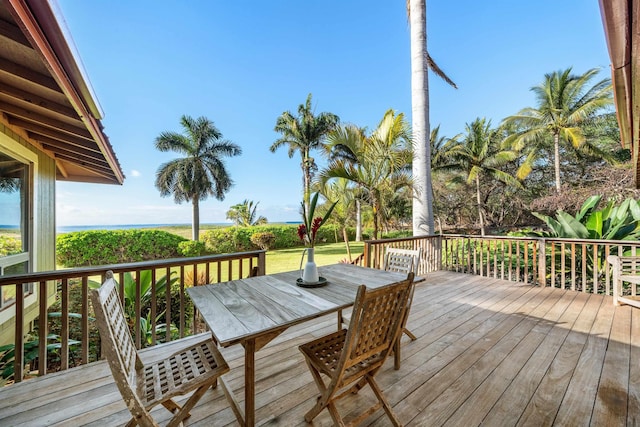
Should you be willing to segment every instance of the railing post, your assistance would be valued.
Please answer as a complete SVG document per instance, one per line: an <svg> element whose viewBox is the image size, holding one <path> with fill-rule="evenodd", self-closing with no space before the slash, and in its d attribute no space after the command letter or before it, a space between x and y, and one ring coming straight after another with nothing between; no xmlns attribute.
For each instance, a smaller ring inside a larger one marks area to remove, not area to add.
<svg viewBox="0 0 640 427"><path fill-rule="evenodd" d="M372 245L367 241L364 242L364 247L363 251L364 255L364 259L363 262L365 267L371 268L371 255Z"/></svg>
<svg viewBox="0 0 640 427"><path fill-rule="evenodd" d="M258 254L258 275L265 275L266 273L266 251L263 251Z"/></svg>
<svg viewBox="0 0 640 427"><path fill-rule="evenodd" d="M543 238L537 240L538 250L538 272L537 270L538 278L538 284L543 287L547 286L546 285L546 240Z"/></svg>

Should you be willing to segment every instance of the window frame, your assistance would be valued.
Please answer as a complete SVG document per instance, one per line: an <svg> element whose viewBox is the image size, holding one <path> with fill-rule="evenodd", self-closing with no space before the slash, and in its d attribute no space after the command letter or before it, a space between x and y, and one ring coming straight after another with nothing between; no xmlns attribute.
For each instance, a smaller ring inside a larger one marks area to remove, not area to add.
<svg viewBox="0 0 640 427"><path fill-rule="evenodd" d="M21 212L21 215L26 215L25 226L26 245L27 251L21 253L0 258L0 274L3 274L5 268L21 263L27 262L27 272L32 272L37 271L37 249L35 245L37 232L34 219L34 213L36 212L37 198L38 154L30 150L5 133L0 130L0 152L27 166L28 170L27 176L26 201L26 213ZM7 314L11 315L15 309L15 299L5 301L0 294L0 323ZM28 304L35 302L37 296L34 284L29 284L25 286L24 292L26 299L25 303ZM12 307L13 310L7 310Z"/></svg>

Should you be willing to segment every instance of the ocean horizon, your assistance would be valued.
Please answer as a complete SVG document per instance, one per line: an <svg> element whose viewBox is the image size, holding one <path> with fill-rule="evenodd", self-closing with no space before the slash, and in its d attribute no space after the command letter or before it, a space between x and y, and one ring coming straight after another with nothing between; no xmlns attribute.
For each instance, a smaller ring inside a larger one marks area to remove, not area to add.
<svg viewBox="0 0 640 427"><path fill-rule="evenodd" d="M191 223L164 223L160 224L123 224L107 225L103 224L87 225L76 225L56 226L56 234L93 230L108 230L131 229L157 228L162 227L191 227ZM234 223L201 223L200 226L216 226L225 227L232 226ZM15 230L19 229L19 225L0 224L0 230ZM283 222L275 222L271 224L299 224L301 221L285 221Z"/></svg>
<svg viewBox="0 0 640 427"><path fill-rule="evenodd" d="M163 224L126 224L104 225L99 224L93 225L79 225L57 226L56 229L57 234L82 231L97 230L144 229L145 228L174 227L182 227L186 226L191 227L191 223L165 223ZM200 225L228 226L232 226L232 223L201 223Z"/></svg>

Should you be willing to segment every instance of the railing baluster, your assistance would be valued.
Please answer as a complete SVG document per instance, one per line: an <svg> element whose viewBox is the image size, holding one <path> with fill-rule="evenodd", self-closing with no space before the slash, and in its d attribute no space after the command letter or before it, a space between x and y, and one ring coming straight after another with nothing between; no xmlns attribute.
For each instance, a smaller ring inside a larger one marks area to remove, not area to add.
<svg viewBox="0 0 640 427"><path fill-rule="evenodd" d="M172 294L171 289L171 272L170 267L166 267L165 275L167 282L167 287L165 293L165 311L166 309L165 318L165 322L168 326L172 323L171 321L172 317L171 302L171 298ZM165 333L165 341L168 342L171 340L171 328L167 327Z"/></svg>
<svg viewBox="0 0 640 427"><path fill-rule="evenodd" d="M179 335L182 339L185 335L185 317L184 313L185 309L185 297L184 299L185 294L184 271L184 265L180 267L180 275L179 279L180 289L180 304L179 302L180 307L179 328Z"/></svg>
<svg viewBox="0 0 640 427"><path fill-rule="evenodd" d="M592 293L596 294L600 293L598 291L598 270L599 260L600 262L598 255L598 244L594 242L593 249L593 261L592 265L593 285Z"/></svg>
<svg viewBox="0 0 640 427"><path fill-rule="evenodd" d="M156 346L156 334L157 324L156 320L157 306L157 300L156 277L156 270L151 268L151 300L150 304L151 328L151 344ZM169 291L166 288L165 286L165 291Z"/></svg>
<svg viewBox="0 0 640 427"><path fill-rule="evenodd" d="M605 253L603 262L605 271L605 295L611 295L610 271L610 266L607 260L611 250L611 246L607 244L605 247Z"/></svg>
<svg viewBox="0 0 640 427"><path fill-rule="evenodd" d="M15 337L14 360L14 380L16 383L22 381L24 376L24 287L23 283L19 282L15 286L16 297L15 301Z"/></svg>
<svg viewBox="0 0 640 427"><path fill-rule="evenodd" d="M60 354L61 362L61 369L64 370L68 369L69 349L69 292L68 279L63 279L62 282L61 305L61 332L60 336L61 344Z"/></svg>
<svg viewBox="0 0 640 427"><path fill-rule="evenodd" d="M560 243L561 265L561 288L564 289L566 288L566 267L565 250L566 250L564 241Z"/></svg>
<svg viewBox="0 0 640 427"><path fill-rule="evenodd" d="M38 334L39 338L38 359L38 375L42 376L47 374L47 346L48 324L48 318L47 314L48 308L48 283L44 280L39 281L39 309Z"/></svg>
<svg viewBox="0 0 640 427"><path fill-rule="evenodd" d="M551 254L550 271L551 269L550 280L550 285L551 287L555 287L556 278L555 263L556 265L555 258L555 246L554 241L550 243Z"/></svg>
<svg viewBox="0 0 640 427"><path fill-rule="evenodd" d="M587 248L585 243L582 243L582 292L587 292Z"/></svg>
<svg viewBox="0 0 640 427"><path fill-rule="evenodd" d="M141 325L140 315L141 311L141 270L135 270L135 294L134 313L135 319L133 319L135 338L135 344L138 349L142 348Z"/></svg>
<svg viewBox="0 0 640 427"><path fill-rule="evenodd" d="M571 243L571 290L575 291L576 289L576 247L575 243Z"/></svg>
<svg viewBox="0 0 640 427"><path fill-rule="evenodd" d="M83 275L81 279L82 294L81 321L81 352L82 364L85 364L89 363L89 312L88 307L89 307L88 284L88 276Z"/></svg>
<svg viewBox="0 0 640 427"><path fill-rule="evenodd" d="M501 273L500 277L503 281L504 280L505 272L505 265L504 261L505 257L505 244L504 240L501 240Z"/></svg>

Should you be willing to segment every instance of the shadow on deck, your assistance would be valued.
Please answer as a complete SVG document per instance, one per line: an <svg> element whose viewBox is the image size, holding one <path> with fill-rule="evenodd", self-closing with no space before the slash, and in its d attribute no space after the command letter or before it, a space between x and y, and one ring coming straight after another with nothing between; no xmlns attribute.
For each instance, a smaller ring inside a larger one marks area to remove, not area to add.
<svg viewBox="0 0 640 427"><path fill-rule="evenodd" d="M404 336L402 368L396 372L390 359L377 380L406 426L543 425L636 425L640 423L640 369L630 370L631 361L640 360L640 310L613 306L611 297L516 284L500 280L441 271L427 275L426 281L418 284L408 326L419 338L412 343ZM103 361L7 387L0 391L0 425L80 425L113 426L125 424L130 417ZM256 354L256 417L259 425L289 426L304 425L303 415L314 403L317 391L297 345L333 331L337 322L333 315L291 328ZM207 392L185 424L189 426L236 425L235 418L220 388ZM243 353L237 346L221 350L233 370L224 377L242 399ZM373 397L367 388L360 393L339 402L339 409L344 415L356 412L373 402ZM388 419L378 412L367 420L368 425L387 425ZM314 426L327 426L333 423L325 410L314 422ZM170 415L161 406L154 411L157 420L166 421Z"/></svg>

